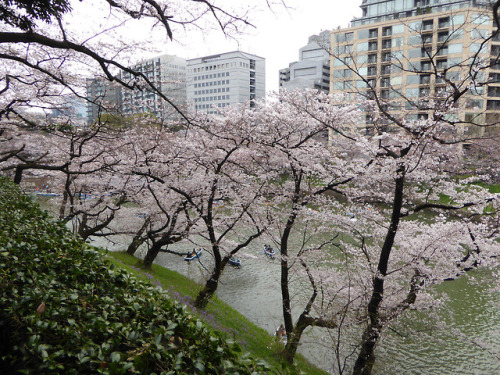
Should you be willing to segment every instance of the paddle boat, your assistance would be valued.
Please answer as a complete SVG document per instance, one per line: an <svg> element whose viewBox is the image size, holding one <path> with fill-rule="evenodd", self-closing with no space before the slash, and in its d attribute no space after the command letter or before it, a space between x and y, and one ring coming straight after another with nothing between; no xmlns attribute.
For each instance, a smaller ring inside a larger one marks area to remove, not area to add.
<svg viewBox="0 0 500 375"><path fill-rule="evenodd" d="M200 257L202 252L202 249L196 249L192 252L187 254L184 258L185 261L191 261Z"/></svg>
<svg viewBox="0 0 500 375"><path fill-rule="evenodd" d="M267 245L265 245L264 250L264 252L269 258L274 259L275 254L276 256L276 251L269 246Z"/></svg>
<svg viewBox="0 0 500 375"><path fill-rule="evenodd" d="M229 264L230 265L235 267L239 267L241 266L241 262L240 259L234 258L230 258L228 262Z"/></svg>

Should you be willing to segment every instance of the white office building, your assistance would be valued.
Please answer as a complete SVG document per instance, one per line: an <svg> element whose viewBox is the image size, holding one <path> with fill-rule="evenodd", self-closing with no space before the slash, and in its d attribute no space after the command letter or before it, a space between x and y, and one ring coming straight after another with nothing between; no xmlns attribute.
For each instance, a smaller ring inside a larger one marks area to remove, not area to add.
<svg viewBox="0 0 500 375"><path fill-rule="evenodd" d="M328 93L330 82L330 57L329 53L330 45L330 31L324 31L317 35L313 35L309 37L308 44L299 50L299 61L290 63L288 68L280 70L279 84L280 88L288 89L313 88Z"/></svg>
<svg viewBox="0 0 500 375"><path fill-rule="evenodd" d="M261 57L240 51L236 51L187 60L187 102L193 110L216 114L217 109L236 104L247 104L252 108L255 104L255 100L265 96L265 59Z"/></svg>

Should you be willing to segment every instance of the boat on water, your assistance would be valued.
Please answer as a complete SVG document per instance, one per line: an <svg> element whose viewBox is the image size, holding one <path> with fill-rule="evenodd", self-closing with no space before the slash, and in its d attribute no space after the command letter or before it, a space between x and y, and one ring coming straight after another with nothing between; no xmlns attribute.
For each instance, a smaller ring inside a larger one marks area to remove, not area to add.
<svg viewBox="0 0 500 375"><path fill-rule="evenodd" d="M38 192L34 193L38 196L51 197L57 197L62 195L60 194L48 192Z"/></svg>
<svg viewBox="0 0 500 375"><path fill-rule="evenodd" d="M274 259L275 254L276 256L276 251L269 246L267 244L264 248L264 252L269 258Z"/></svg>
<svg viewBox="0 0 500 375"><path fill-rule="evenodd" d="M235 267L239 267L241 266L241 262L240 259L234 258L230 258L228 262L229 264L230 265Z"/></svg>
<svg viewBox="0 0 500 375"><path fill-rule="evenodd" d="M190 253L185 256L184 259L186 261L191 261L200 257L202 252L202 249L196 249L192 252Z"/></svg>

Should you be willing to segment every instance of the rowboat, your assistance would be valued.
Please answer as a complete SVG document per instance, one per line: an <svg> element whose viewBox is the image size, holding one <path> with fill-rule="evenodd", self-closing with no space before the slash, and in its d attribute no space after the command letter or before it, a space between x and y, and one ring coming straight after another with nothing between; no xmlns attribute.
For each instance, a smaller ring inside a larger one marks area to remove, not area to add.
<svg viewBox="0 0 500 375"><path fill-rule="evenodd" d="M239 259L235 258L230 258L228 262L231 266L238 267L242 266L241 265L241 261Z"/></svg>
<svg viewBox="0 0 500 375"><path fill-rule="evenodd" d="M264 252L269 258L274 259L275 254L276 256L276 251L270 247L266 245L264 249Z"/></svg>
<svg viewBox="0 0 500 375"><path fill-rule="evenodd" d="M184 259L186 261L191 261L200 257L202 252L202 249L197 249L185 256Z"/></svg>

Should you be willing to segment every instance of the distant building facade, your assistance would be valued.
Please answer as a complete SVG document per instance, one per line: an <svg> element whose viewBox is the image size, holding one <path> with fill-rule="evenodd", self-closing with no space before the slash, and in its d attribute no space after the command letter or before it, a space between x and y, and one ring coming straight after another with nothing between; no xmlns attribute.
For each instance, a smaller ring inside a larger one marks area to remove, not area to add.
<svg viewBox="0 0 500 375"><path fill-rule="evenodd" d="M121 88L118 86L103 78L96 78L88 78L86 82L87 98L87 124L90 125L94 123L98 120L99 116L105 113L116 114L120 114L121 108Z"/></svg>
<svg viewBox="0 0 500 375"><path fill-rule="evenodd" d="M299 61L290 63L288 68L279 70L279 87L287 89L308 88L313 88L329 93L330 73L330 35L331 31L324 31L317 35L313 35L309 37L308 44L299 50Z"/></svg>
<svg viewBox="0 0 500 375"><path fill-rule="evenodd" d="M63 123L68 120L70 121L72 125L79 127L83 127L88 124L87 119L87 104L85 99L80 98L73 95L60 95L61 102L57 108L52 109L51 113L47 116L49 120L55 123L59 122Z"/></svg>
<svg viewBox="0 0 500 375"><path fill-rule="evenodd" d="M158 93L145 86L143 90L137 89L133 90L122 89L122 115L127 117L139 113L147 113L152 114L167 125L169 120L176 120L180 118L179 110L186 111L186 59L171 55L163 55L157 57L145 60L131 67L134 71L142 73L160 92L172 102L173 106L162 98ZM122 72L121 79L127 83L131 83L137 78L130 73Z"/></svg>
<svg viewBox="0 0 500 375"><path fill-rule="evenodd" d="M500 108L500 39L498 34L491 38L492 33L497 28L493 20L490 2L485 0L396 0L388 1L362 0L362 17L353 19L350 27L332 31L331 93L350 93L355 94L375 92L382 101L387 101L386 109L395 113L404 110L408 119L427 119L433 112L420 108L417 103L436 97L449 85L446 80L471 88L461 98L462 105L456 115L456 121L465 122L493 123L498 121ZM370 113L366 113L365 122L370 125L372 119ZM483 66L479 71L471 70L471 60L475 66Z"/></svg>
<svg viewBox="0 0 500 375"><path fill-rule="evenodd" d="M255 55L240 51L235 51L187 60L187 102L193 110L211 113L217 113L218 109L231 105L248 103L248 107L254 107L256 99L265 98L265 59Z"/></svg>

